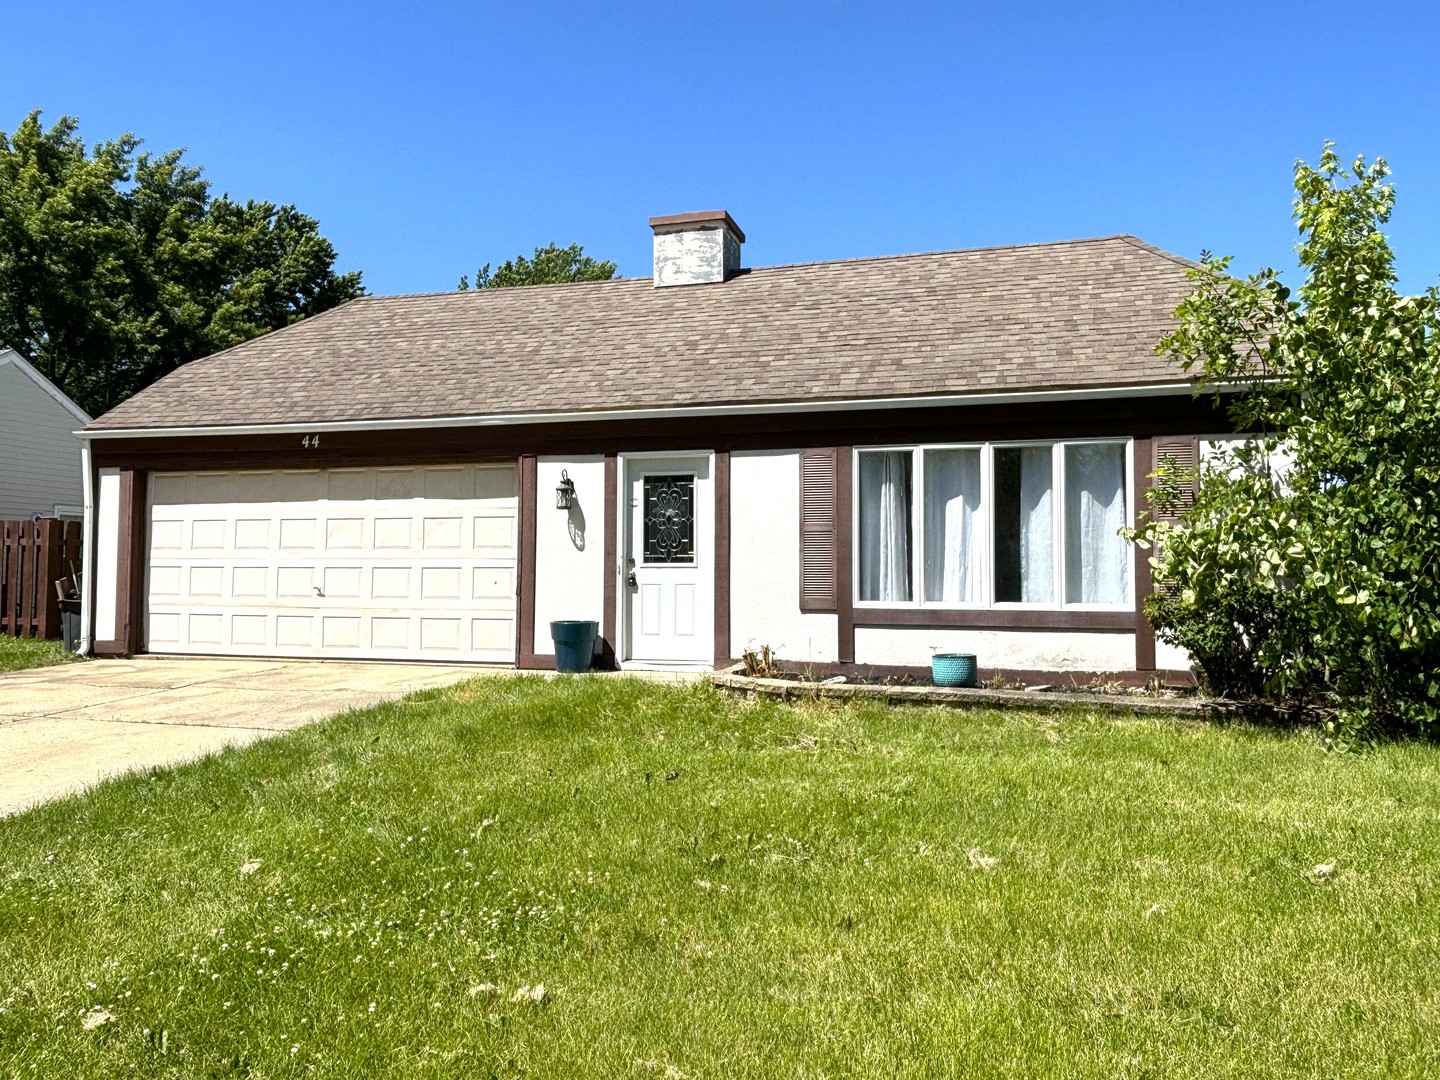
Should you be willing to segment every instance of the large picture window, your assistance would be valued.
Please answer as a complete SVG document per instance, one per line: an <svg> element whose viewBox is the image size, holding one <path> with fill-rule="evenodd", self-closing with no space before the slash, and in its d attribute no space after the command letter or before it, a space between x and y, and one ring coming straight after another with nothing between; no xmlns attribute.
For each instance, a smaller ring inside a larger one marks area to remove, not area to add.
<svg viewBox="0 0 1440 1080"><path fill-rule="evenodd" d="M1128 607L1130 603L1130 547L1118 531L1129 523L1128 442L1112 440L1033 444L995 444L868 449L857 452L856 548L856 601L865 605L984 607L1002 605Z"/></svg>

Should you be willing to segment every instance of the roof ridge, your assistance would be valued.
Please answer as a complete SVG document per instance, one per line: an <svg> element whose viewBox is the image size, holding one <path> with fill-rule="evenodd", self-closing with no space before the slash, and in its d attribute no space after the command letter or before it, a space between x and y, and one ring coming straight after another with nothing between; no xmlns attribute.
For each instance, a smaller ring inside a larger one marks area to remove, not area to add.
<svg viewBox="0 0 1440 1080"><path fill-rule="evenodd" d="M1073 246L1123 241L1186 266L1194 266L1192 262L1148 243L1131 234L1111 234L1101 236L968 247L823 260L783 263L741 268L741 273L748 276L778 270L802 269L876 262L890 262L946 256ZM598 281L551 283L513 287L461 290L455 289L386 294L369 294L356 299L371 301L408 300L513 291L514 288L533 289L557 289L610 286L651 282L651 275L630 277L619 277Z"/></svg>
<svg viewBox="0 0 1440 1080"><path fill-rule="evenodd" d="M1117 240L1136 239L1126 234L1113 234L1103 236L978 246L974 247L868 256L808 262L774 264L762 267L746 268L751 273L783 269L792 269L884 261L897 261L955 255L990 253L1004 251L1059 247L1112 242Z"/></svg>

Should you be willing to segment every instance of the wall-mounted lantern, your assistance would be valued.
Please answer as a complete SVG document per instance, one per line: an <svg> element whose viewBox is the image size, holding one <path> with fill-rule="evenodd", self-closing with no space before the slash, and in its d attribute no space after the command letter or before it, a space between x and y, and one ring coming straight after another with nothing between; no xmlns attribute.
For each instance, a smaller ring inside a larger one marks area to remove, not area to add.
<svg viewBox="0 0 1440 1080"><path fill-rule="evenodd" d="M562 469L562 478L556 489L556 509L571 510L575 494L575 484L568 476L568 471Z"/></svg>

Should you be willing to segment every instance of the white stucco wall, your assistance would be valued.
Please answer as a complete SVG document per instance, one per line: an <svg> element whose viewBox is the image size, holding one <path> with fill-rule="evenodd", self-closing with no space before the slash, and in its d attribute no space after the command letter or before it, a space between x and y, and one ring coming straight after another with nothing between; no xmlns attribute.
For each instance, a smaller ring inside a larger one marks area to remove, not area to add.
<svg viewBox="0 0 1440 1080"><path fill-rule="evenodd" d="M731 566L731 653L738 656L747 648L767 644L786 660L832 663L838 659L837 618L832 614L802 613L799 608L799 521L800 476L798 451L733 453L730 460L731 506L730 556Z"/></svg>
<svg viewBox="0 0 1440 1080"><path fill-rule="evenodd" d="M29 519L32 515L53 516L57 505L79 507L83 502L80 441L72 433L85 424L14 363L0 361L0 472L0 519ZM1 361L9 350L0 350Z"/></svg>
<svg viewBox="0 0 1440 1080"><path fill-rule="evenodd" d="M95 613L94 640L109 641L116 637L117 611L116 603L119 566L119 531L120 473L118 469L101 469L99 473L96 494L96 527L94 569L95 579Z"/></svg>
<svg viewBox="0 0 1440 1080"><path fill-rule="evenodd" d="M606 510L604 495L604 460L600 455L568 458L539 458L537 464L535 576L536 580L534 650L537 655L554 655L549 623L556 619L591 619L603 625L604 553L604 525ZM555 491L565 470L576 487L575 506L568 514L555 508Z"/></svg>
<svg viewBox="0 0 1440 1080"><path fill-rule="evenodd" d="M1192 658L1185 649L1157 640L1155 645L1156 657L1156 668L1163 670L1189 670L1192 664Z"/></svg>
<svg viewBox="0 0 1440 1080"><path fill-rule="evenodd" d="M1033 670L1132 671L1135 663L1135 634L1129 631L1066 631L856 627L855 632L856 664L928 666L933 652L974 652L981 667Z"/></svg>

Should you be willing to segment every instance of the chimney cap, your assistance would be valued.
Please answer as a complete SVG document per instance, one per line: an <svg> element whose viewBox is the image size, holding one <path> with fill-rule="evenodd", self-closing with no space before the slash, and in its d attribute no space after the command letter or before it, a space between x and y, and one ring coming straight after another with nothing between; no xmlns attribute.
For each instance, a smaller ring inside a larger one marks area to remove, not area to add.
<svg viewBox="0 0 1440 1080"><path fill-rule="evenodd" d="M746 240L744 234L726 210L713 210L711 211L700 211L653 217L649 218L649 224L652 229L680 225L697 225L709 223L721 224L731 232L741 244Z"/></svg>

